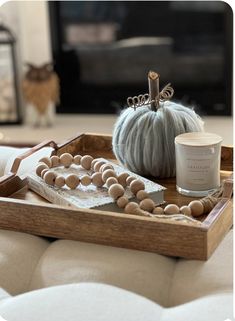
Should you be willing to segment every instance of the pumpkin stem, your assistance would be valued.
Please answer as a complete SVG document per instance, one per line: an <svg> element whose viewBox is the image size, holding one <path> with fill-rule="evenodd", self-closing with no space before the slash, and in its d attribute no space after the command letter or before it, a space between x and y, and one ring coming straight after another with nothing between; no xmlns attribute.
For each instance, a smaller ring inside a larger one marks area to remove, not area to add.
<svg viewBox="0 0 235 321"><path fill-rule="evenodd" d="M153 71L149 71L148 76L149 94L150 99L151 103L151 110L156 111L159 107L159 77L160 75Z"/></svg>

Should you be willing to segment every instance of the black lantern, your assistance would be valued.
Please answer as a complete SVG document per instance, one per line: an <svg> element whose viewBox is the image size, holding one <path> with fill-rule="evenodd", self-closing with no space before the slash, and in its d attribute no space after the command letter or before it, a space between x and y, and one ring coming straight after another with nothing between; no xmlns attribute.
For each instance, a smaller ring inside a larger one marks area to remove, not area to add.
<svg viewBox="0 0 235 321"><path fill-rule="evenodd" d="M0 125L5 124L16 124L21 122L20 104L19 93L19 89L17 72L16 55L15 48L16 40L11 31L4 25L0 24Z"/></svg>

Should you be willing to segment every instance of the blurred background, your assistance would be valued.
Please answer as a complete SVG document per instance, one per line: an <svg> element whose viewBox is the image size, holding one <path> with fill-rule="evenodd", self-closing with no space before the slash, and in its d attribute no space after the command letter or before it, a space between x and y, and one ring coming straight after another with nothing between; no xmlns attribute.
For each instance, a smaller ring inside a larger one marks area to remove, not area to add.
<svg viewBox="0 0 235 321"><path fill-rule="evenodd" d="M217 132L228 131L225 141L232 144L232 89L233 47L233 14L231 9L226 3L218 1L12 1L0 6L0 77L0 125L8 125L0 128L0 142L17 141L39 141L44 138L65 138L76 131L91 131L110 133L117 116L126 105L127 97L148 92L147 74L150 69L159 72L161 88L170 81L175 91L174 100L193 107L206 121L207 130ZM54 129L46 128L43 131L30 127L30 136L25 121L25 114L28 107L22 96L22 81L27 71L26 62L38 67L53 61L56 72L60 80L60 99L56 101ZM1 26L7 27L13 37L9 43L10 49L3 48L6 41L1 39ZM11 75L6 74L6 67L10 70Z"/></svg>
<svg viewBox="0 0 235 321"><path fill-rule="evenodd" d="M171 82L176 91L175 98L185 103L196 106L202 114L215 115L231 115L232 53L232 13L230 8L226 3L218 1L136 1L130 2L126 1L92 1L78 2L62 1L49 3L50 23L53 57L56 62L56 69L61 79L62 88L61 95L61 105L57 111L62 112L86 112L115 113L117 109L125 104L125 98L140 93L145 93L147 89L146 75L149 69L158 71L161 76L161 83ZM89 109L86 103L89 95ZM78 108L79 103L85 107Z"/></svg>

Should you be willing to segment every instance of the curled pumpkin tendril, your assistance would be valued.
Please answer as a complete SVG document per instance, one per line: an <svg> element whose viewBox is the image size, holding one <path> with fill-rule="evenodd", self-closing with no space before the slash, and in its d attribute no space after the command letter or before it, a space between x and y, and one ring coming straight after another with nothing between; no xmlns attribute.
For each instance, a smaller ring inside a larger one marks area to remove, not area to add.
<svg viewBox="0 0 235 321"><path fill-rule="evenodd" d="M172 88L170 83L169 83L162 89L158 96L156 96L154 100L151 100L149 95L148 93L144 94L141 94L137 96L129 97L127 99L127 103L128 107L131 107L135 109L139 107L143 107L144 106L149 105L154 101L158 103L160 100L160 102L164 102L171 99L173 97L174 93L174 89Z"/></svg>
<svg viewBox="0 0 235 321"><path fill-rule="evenodd" d="M170 83L168 83L162 90L159 95L159 100L163 102L167 100L169 100L173 97L174 93L174 89L172 88Z"/></svg>

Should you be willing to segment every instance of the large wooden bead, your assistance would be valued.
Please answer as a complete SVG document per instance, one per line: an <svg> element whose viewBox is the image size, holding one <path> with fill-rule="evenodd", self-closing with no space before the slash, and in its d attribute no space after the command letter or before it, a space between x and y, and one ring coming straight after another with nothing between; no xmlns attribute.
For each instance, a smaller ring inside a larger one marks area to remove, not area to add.
<svg viewBox="0 0 235 321"><path fill-rule="evenodd" d="M126 180L127 187L128 185L129 187L132 181L136 180L136 177L132 176L128 176Z"/></svg>
<svg viewBox="0 0 235 321"><path fill-rule="evenodd" d="M90 176L86 175L85 175L81 177L80 181L83 186L87 186L91 184L91 180L92 181Z"/></svg>
<svg viewBox="0 0 235 321"><path fill-rule="evenodd" d="M143 190L145 189L145 185L144 184L141 180L137 179L135 180L133 180L130 184L130 188L131 192L135 195L138 191Z"/></svg>
<svg viewBox="0 0 235 321"><path fill-rule="evenodd" d="M117 176L115 172L113 171L115 170L107 169L109 170L105 170L102 174L102 178L105 183L106 181L109 177L114 177L116 178Z"/></svg>
<svg viewBox="0 0 235 321"><path fill-rule="evenodd" d="M94 170L95 172L99 172L100 169L102 165L106 164L106 162L102 161L97 161L94 165Z"/></svg>
<svg viewBox="0 0 235 321"><path fill-rule="evenodd" d="M163 208L159 207L155 207L152 212L154 214L160 215L164 214L164 212Z"/></svg>
<svg viewBox="0 0 235 321"><path fill-rule="evenodd" d="M43 169L41 172L41 178L43 179L46 172L48 172L49 168L45 168L47 169Z"/></svg>
<svg viewBox="0 0 235 321"><path fill-rule="evenodd" d="M149 198L142 200L139 205L141 209L145 211L152 212L155 207L155 204L153 200Z"/></svg>
<svg viewBox="0 0 235 321"><path fill-rule="evenodd" d="M91 165L91 170L94 170L94 166L99 160L95 158L95 159L92 160Z"/></svg>
<svg viewBox="0 0 235 321"><path fill-rule="evenodd" d="M82 156L80 155L75 155L73 161L75 165L80 165L81 160Z"/></svg>
<svg viewBox="0 0 235 321"><path fill-rule="evenodd" d="M58 167L60 164L60 159L57 155L53 155L51 158L52 167Z"/></svg>
<svg viewBox="0 0 235 321"><path fill-rule="evenodd" d="M191 214L192 212L190 207L185 205L186 206L182 206L180 209L180 213L181 213L187 216L191 216Z"/></svg>
<svg viewBox="0 0 235 321"><path fill-rule="evenodd" d="M39 163L36 168L36 172L37 176L41 177L41 172L45 169L49 169L49 167L44 163Z"/></svg>
<svg viewBox="0 0 235 321"><path fill-rule="evenodd" d="M174 214L179 214L180 211L178 206L175 204L171 204L167 205L164 209L164 213L167 214L171 215Z"/></svg>
<svg viewBox="0 0 235 321"><path fill-rule="evenodd" d="M79 185L80 181L78 176L74 174L72 174L68 175L65 179L65 182L67 186L71 189L77 189L75 188Z"/></svg>
<svg viewBox="0 0 235 321"><path fill-rule="evenodd" d="M60 188L64 186L65 184L65 179L62 175L58 175L55 179L55 185Z"/></svg>
<svg viewBox="0 0 235 321"><path fill-rule="evenodd" d="M137 199L141 201L149 197L148 193L147 192L143 190L139 190L136 194Z"/></svg>
<svg viewBox="0 0 235 321"><path fill-rule="evenodd" d="M122 185L118 184L114 184L110 186L108 192L109 196L116 200L118 198L123 196L125 191Z"/></svg>
<svg viewBox="0 0 235 321"><path fill-rule="evenodd" d="M191 201L188 206L190 207L192 216L197 217L203 214L204 212L204 207L202 203L198 200L193 200L195 201Z"/></svg>
<svg viewBox="0 0 235 321"><path fill-rule="evenodd" d="M40 159L39 162L42 163L46 164L50 169L52 166L52 162L50 158L51 157L44 157Z"/></svg>
<svg viewBox="0 0 235 321"><path fill-rule="evenodd" d="M129 174L125 172L120 174L117 176L117 177L119 184L120 184L124 187L128 186L127 185L126 179L129 177Z"/></svg>
<svg viewBox="0 0 235 321"><path fill-rule="evenodd" d="M103 172L108 169L114 169L114 167L110 164L106 163L102 165L99 170L101 172Z"/></svg>
<svg viewBox="0 0 235 321"><path fill-rule="evenodd" d="M135 214L135 212L139 209L139 205L137 203L133 202L129 202L125 207L124 212L127 214Z"/></svg>
<svg viewBox="0 0 235 321"><path fill-rule="evenodd" d="M80 164L84 169L89 170L91 169L91 164L93 160L93 157L89 155L86 155L82 157L80 163Z"/></svg>
<svg viewBox="0 0 235 321"><path fill-rule="evenodd" d="M118 183L118 180L114 177L110 177L106 180L106 184L108 188L112 185Z"/></svg>
<svg viewBox="0 0 235 321"><path fill-rule="evenodd" d="M123 196L121 197L119 197L116 202L118 207L121 208L125 208L125 207L128 203L129 202L127 197Z"/></svg>
<svg viewBox="0 0 235 321"><path fill-rule="evenodd" d="M60 157L60 162L65 168L69 168L73 162L73 156L71 154L67 153L63 153Z"/></svg>
<svg viewBox="0 0 235 321"><path fill-rule="evenodd" d="M43 178L46 183L46 184L50 185L54 185L55 181L57 175L53 172L51 171L47 171L49 172L45 173L44 178Z"/></svg>
<svg viewBox="0 0 235 321"><path fill-rule="evenodd" d="M100 187L104 185L104 182L102 178L102 173L97 172L93 174L91 178L92 180L92 184L98 187Z"/></svg>

